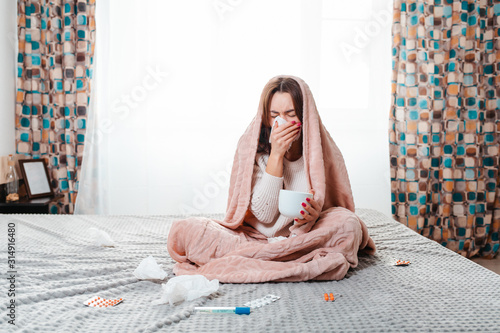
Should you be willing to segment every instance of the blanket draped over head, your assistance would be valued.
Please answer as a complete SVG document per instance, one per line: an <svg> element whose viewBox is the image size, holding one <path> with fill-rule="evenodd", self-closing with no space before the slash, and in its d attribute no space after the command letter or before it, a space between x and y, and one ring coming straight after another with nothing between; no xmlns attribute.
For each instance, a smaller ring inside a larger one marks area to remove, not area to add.
<svg viewBox="0 0 500 333"><path fill-rule="evenodd" d="M342 154L321 122L311 91L304 81L296 77L291 77L300 85L303 97L303 154L306 177L310 189L314 189L314 198L322 208L317 221L291 227L290 231L297 236L271 243L267 241L266 237L245 223L245 217L249 212L253 171L262 122L264 91L257 113L238 143L232 169L226 215L222 221L205 218L194 217L174 222L168 237L168 250L173 259L177 261L174 270L175 275L198 274L227 283L249 283L275 281L338 280L344 277L350 267L356 267L358 263L358 251L362 249L372 255L375 251L375 244L368 234L366 226L354 213L354 204L349 180Z"/></svg>

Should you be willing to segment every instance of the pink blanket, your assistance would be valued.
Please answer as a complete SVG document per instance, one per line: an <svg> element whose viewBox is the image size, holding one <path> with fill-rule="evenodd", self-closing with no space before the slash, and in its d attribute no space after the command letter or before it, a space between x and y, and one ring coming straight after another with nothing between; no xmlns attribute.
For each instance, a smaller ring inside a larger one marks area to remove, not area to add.
<svg viewBox="0 0 500 333"><path fill-rule="evenodd" d="M369 253L375 253L375 246L368 234L366 226L354 213L354 203L347 173L342 155L322 123L310 90L306 83L299 78L293 77L301 87L304 102L303 109L303 152L305 167L309 188L315 190L314 198L323 209L318 221L291 227L290 231L297 235L274 243L269 243L265 237L254 229L245 224L245 217L249 212L253 169L260 131L263 110L262 97L257 114L239 141L234 159L231 177L227 211L223 220L219 221L202 218L189 218L174 222L168 237L168 250L173 259L178 262L174 268L175 275L194 274L201 274L211 279L216 278L221 282L232 283L247 283L275 281L342 280L350 267L357 267L357 252L362 249Z"/></svg>

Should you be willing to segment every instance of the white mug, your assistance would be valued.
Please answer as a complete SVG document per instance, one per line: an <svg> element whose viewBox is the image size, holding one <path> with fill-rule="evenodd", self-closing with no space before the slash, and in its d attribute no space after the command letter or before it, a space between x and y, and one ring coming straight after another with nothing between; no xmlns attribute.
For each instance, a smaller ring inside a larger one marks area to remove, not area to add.
<svg viewBox="0 0 500 333"><path fill-rule="evenodd" d="M302 203L307 203L306 198L313 199L313 194L304 192L286 190L282 189L279 195L279 210L281 214L287 217L294 218L302 218L300 211L302 210L308 214L302 205Z"/></svg>

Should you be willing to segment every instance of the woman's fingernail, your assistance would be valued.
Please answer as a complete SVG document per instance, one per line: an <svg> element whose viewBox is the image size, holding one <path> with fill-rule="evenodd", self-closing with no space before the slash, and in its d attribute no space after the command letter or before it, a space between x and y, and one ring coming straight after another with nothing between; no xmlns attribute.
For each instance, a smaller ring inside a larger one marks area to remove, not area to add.
<svg viewBox="0 0 500 333"><path fill-rule="evenodd" d="M297 122L293 121L292 120L292 124L295 124Z"/></svg>
<svg viewBox="0 0 500 333"><path fill-rule="evenodd" d="M310 202L310 198L306 198L306 201Z"/></svg>
<svg viewBox="0 0 500 333"><path fill-rule="evenodd" d="M303 216L305 213L305 212L301 210L300 212Z"/></svg>
<svg viewBox="0 0 500 333"><path fill-rule="evenodd" d="M298 126L302 126L301 125L300 121L299 123L297 123Z"/></svg>
<svg viewBox="0 0 500 333"><path fill-rule="evenodd" d="M304 203L301 204L303 205L301 206L306 207L306 204Z"/></svg>
<svg viewBox="0 0 500 333"><path fill-rule="evenodd" d="M298 222L298 219L297 218L293 219L297 222Z"/></svg>

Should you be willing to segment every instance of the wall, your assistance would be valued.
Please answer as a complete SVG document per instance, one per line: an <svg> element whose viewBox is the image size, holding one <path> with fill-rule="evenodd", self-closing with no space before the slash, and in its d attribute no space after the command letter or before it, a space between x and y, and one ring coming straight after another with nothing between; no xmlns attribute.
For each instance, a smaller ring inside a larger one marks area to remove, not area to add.
<svg viewBox="0 0 500 333"><path fill-rule="evenodd" d="M223 13L215 10L212 1L196 0L185 2L149 0L153 5L146 7L138 0L122 0L97 7L96 75L93 86L101 97L96 99L99 122L96 131L97 166L92 166L93 170L109 175L98 181L88 177L88 206L114 214L203 214L225 212L231 164L237 141L255 115L261 91L268 79L277 74L293 74L305 80L313 91L323 122L344 155L357 208L374 208L390 216L390 181L387 131L390 100L392 2L388 0L368 0L360 7L358 2L294 0L222 1L235 5ZM79 202L83 203L84 193L80 185ZM286 32L277 37L273 33L285 28ZM95 195L101 189L107 189L107 195ZM124 52L123 45L135 45ZM130 24L130 17L134 17L134 25Z"/></svg>
<svg viewBox="0 0 500 333"><path fill-rule="evenodd" d="M231 94L251 111L242 120L236 119L229 113L220 119L211 119L209 111L203 120L209 122L207 136L213 138L197 144L221 147L225 145L226 155L217 157L221 162L210 167L200 166L201 173L190 164L180 165L180 171L185 170L190 175L180 188L173 186L171 178L183 178L178 175L168 178L169 173L164 171L171 168L174 161L168 159L168 154L158 154L159 150L143 149L142 159L123 154L128 160L122 161L113 157L112 170L129 171L126 166L136 166L131 161L147 159L149 163L140 163L159 167L149 181L142 180L144 203L131 205L127 201L137 202L137 197L129 194L138 192L122 188L130 183L130 177L119 179L114 175L109 179L113 202L109 210L113 213L178 213L179 207L192 206L203 213L224 210L227 195L226 164L232 161L235 143L253 115L261 88L267 79L277 73L293 73L305 79L315 93L324 123L343 152L350 176L357 207L378 209L390 216L390 194L387 129L389 106L389 70L380 72L380 57L370 56L390 49L390 21L381 23L380 31L358 48L359 54L354 54L351 71L357 70L356 75L351 76L354 81L345 82L349 76L339 75L339 71L346 66L344 57L338 54L343 41L337 38L356 41L356 33L380 19L377 15L382 12L381 3L373 1L377 6L368 8L363 22L356 16L351 19L359 23L359 29L346 29L344 14L356 11L340 10L331 10L331 15L323 8L323 17L314 25L303 23L309 31L321 28L321 32L299 34L306 49L310 51L312 45L324 45L323 49L316 49L312 52L306 52L297 59L287 55L268 73L259 66L242 66L244 55L227 52L230 56L214 59L206 67L228 68L228 73L216 73L226 75L228 82L241 82L238 78L228 77L231 68L248 68L248 72L260 71L260 75L243 75L243 77L258 77L261 81L248 83L255 91L254 95L244 97L245 89L231 89ZM17 0L0 0L0 156L15 153L15 136L14 125L16 58L15 44ZM244 2L232 11L225 13L226 17L214 26L213 43L229 40L234 44L233 50L245 51L244 44L249 40L239 35L233 35L227 26L231 24L237 27L242 15L252 10L252 2ZM183 84L179 80L190 75L175 75L179 62L174 57L176 53L151 52L150 57L155 55L161 59L151 58L143 65L160 63L163 58L168 58L165 67L160 69L170 72L172 77L164 80L161 91L149 92L147 104L154 105L156 96L161 99L168 90ZM361 99L355 95L345 101L366 100L368 104L359 106L355 103L341 104L339 97L349 93L341 88L356 85L364 82L366 86ZM164 125L172 132L176 127L182 133L190 129L181 122L172 121L173 113L165 112L166 121L157 121L149 126ZM218 185L216 197L204 196L209 205L196 205L199 192L203 196L208 185ZM119 128L109 136L121 146L131 148L122 141L131 136L129 130L121 132ZM134 91L136 85L126 80L127 85L118 87L118 96ZM303 69L294 71L286 67L286 58L292 63L303 63ZM125 127L135 119L132 111L129 119L113 121L116 127L121 124ZM229 99L221 105L210 105L221 112L233 106ZM155 135L165 134L165 127L155 131L147 130L151 141L155 141ZM314 66L321 66L326 75L318 78L307 74L317 72ZM137 76L139 84L147 73L136 63L142 70ZM307 4L301 10L313 11L320 10ZM248 24L250 32L240 26L241 33L251 33L255 28ZM350 33L329 35L325 32L337 32L343 30ZM175 34L164 36L159 34L159 39L175 38ZM177 15L176 11L158 11L159 15L164 12ZM357 57L365 57L360 68ZM338 82L333 90L327 83ZM188 9L189 17L194 17L196 13ZM339 23L335 13L343 13ZM189 142L183 141L184 151L191 151L185 147ZM202 151L211 152L207 147L197 148ZM129 39L131 34L122 34L122 38ZM309 59L313 55L321 55L319 59ZM168 160L168 164L162 160L154 160L161 157ZM174 198L167 197L169 193L175 193ZM226 133L213 137L212 133ZM216 15L212 7L208 12ZM184 197L176 199L180 192ZM161 135L156 141L163 142ZM125 15L125 24L130 25ZM170 45L178 44L175 39ZM193 58L194 65L199 59ZM117 15L117 20L124 15ZM385 67L390 68L389 62Z"/></svg>
<svg viewBox="0 0 500 333"><path fill-rule="evenodd" d="M14 115L15 105L15 77L16 67L15 63L16 55L16 39L17 1L13 0L2 0L0 3L0 156L11 154L15 153L15 119Z"/></svg>

